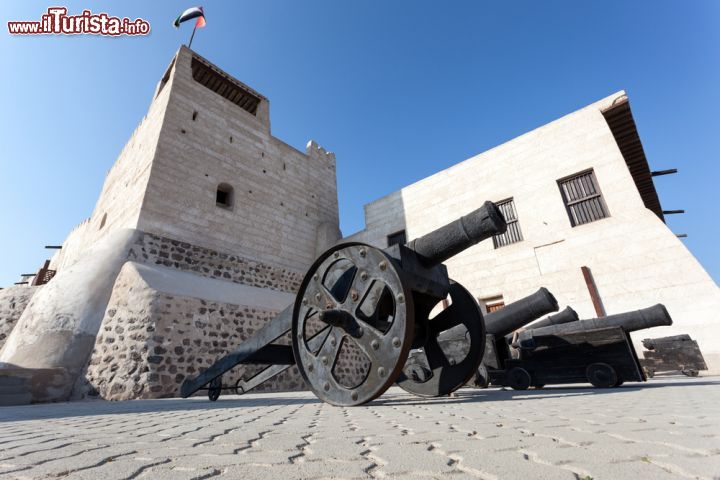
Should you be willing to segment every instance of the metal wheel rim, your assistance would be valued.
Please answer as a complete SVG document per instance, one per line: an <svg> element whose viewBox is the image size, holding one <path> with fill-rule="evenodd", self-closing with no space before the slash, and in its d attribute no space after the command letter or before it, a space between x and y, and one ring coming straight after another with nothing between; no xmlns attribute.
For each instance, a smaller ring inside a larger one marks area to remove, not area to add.
<svg viewBox="0 0 720 480"><path fill-rule="evenodd" d="M411 292L407 290L396 269L392 259L379 249L360 243L340 244L324 253L308 271L299 289L294 308L292 326L292 340L293 350L299 371L311 390L323 401L337 406L353 406L369 402L384 393L395 381L406 361L414 333L414 313ZM366 298L374 281L383 281L393 294L394 314L391 326L384 333L358 319L364 334L359 338L352 337L340 327L330 325L324 329L322 345L317 353L310 351L305 334L305 322L330 304L335 309L354 312ZM339 383L332 373L343 340L353 342L371 362L366 377L356 388L349 388ZM323 277L331 266L341 260L349 260L356 268L351 289L358 291L358 300L353 301L350 295L343 301L334 298L322 283ZM377 348L371 347L373 340L378 342ZM362 275L364 271L367 275L363 281Z"/></svg>

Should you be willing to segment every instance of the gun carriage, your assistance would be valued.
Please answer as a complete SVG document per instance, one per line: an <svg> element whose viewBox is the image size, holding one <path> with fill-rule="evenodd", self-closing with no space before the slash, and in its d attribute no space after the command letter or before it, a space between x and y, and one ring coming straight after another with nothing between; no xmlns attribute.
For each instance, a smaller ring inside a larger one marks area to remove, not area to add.
<svg viewBox="0 0 720 480"><path fill-rule="evenodd" d="M612 387L621 385L624 381L645 381L646 379L629 335L630 332L653 327L672 324L672 319L663 305L659 304L652 307L606 317L579 321L527 330L520 333L514 345L519 351L519 358L505 361L504 370L490 371L490 379L493 384L503 385L522 390L532 386L540 387L549 384L590 383L597 387Z"/></svg>
<svg viewBox="0 0 720 480"><path fill-rule="evenodd" d="M642 343L646 350L642 352L644 357L640 361L648 377L652 378L658 372L675 372L679 371L686 376L693 377L698 376L700 370L707 370L707 365L696 341L692 340L688 334L650 339L644 339Z"/></svg>

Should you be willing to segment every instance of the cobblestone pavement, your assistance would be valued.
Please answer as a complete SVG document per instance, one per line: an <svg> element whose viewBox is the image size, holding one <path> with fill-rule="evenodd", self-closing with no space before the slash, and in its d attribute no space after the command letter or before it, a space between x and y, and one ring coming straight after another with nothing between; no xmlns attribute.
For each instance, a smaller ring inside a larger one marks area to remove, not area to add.
<svg viewBox="0 0 720 480"><path fill-rule="evenodd" d="M0 478L48 478L63 477L98 480L107 478L198 479L215 477L252 479L331 478L494 478L609 479L720 478L720 377L691 379L655 380L642 386L626 385L618 389L550 388L525 392L463 389L454 398L430 399L416 398L395 388L365 407L341 408L323 404L309 393L265 394L223 397L214 404L202 398L107 403L102 401L0 408Z"/></svg>

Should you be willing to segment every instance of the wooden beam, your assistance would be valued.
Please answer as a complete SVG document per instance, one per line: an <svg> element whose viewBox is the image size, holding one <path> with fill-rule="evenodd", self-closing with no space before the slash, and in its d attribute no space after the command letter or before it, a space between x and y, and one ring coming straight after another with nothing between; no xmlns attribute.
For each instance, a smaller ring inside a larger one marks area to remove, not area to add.
<svg viewBox="0 0 720 480"><path fill-rule="evenodd" d="M582 266L581 269L584 279L590 295L597 317L605 317L606 313L603 305L593 277L590 269L586 266Z"/></svg>
<svg viewBox="0 0 720 480"><path fill-rule="evenodd" d="M674 174L678 172L678 170L676 169L666 169L668 170L653 171L651 172L651 176L655 177L656 176L666 175L670 174Z"/></svg>

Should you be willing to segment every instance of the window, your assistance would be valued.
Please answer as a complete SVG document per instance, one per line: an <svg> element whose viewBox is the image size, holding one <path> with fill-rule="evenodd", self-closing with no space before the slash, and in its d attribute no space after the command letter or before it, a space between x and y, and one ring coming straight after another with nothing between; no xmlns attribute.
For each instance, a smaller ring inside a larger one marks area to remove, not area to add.
<svg viewBox="0 0 720 480"><path fill-rule="evenodd" d="M491 313L500 309L505 306L504 299L502 295L497 295L499 296L490 297L478 300L480 304L485 310L485 314Z"/></svg>
<svg viewBox="0 0 720 480"><path fill-rule="evenodd" d="M405 229L400 231L389 235L387 237L388 246L391 246L397 244L405 245L407 242Z"/></svg>
<svg viewBox="0 0 720 480"><path fill-rule="evenodd" d="M505 233L493 236L493 240L494 248L497 248L522 241L523 239L519 224L513 198L496 203L507 224L507 229Z"/></svg>
<svg viewBox="0 0 720 480"><path fill-rule="evenodd" d="M101 219L101 222L99 227L98 230L100 230L105 226L107 218L107 213L104 213Z"/></svg>
<svg viewBox="0 0 720 480"><path fill-rule="evenodd" d="M572 227L592 222L609 216L609 214L596 180L592 169L558 181L561 192L570 220Z"/></svg>
<svg viewBox="0 0 720 480"><path fill-rule="evenodd" d="M226 184L221 184L217 187L216 196L216 205L220 207L227 208L231 208L233 205L233 189L230 185Z"/></svg>

